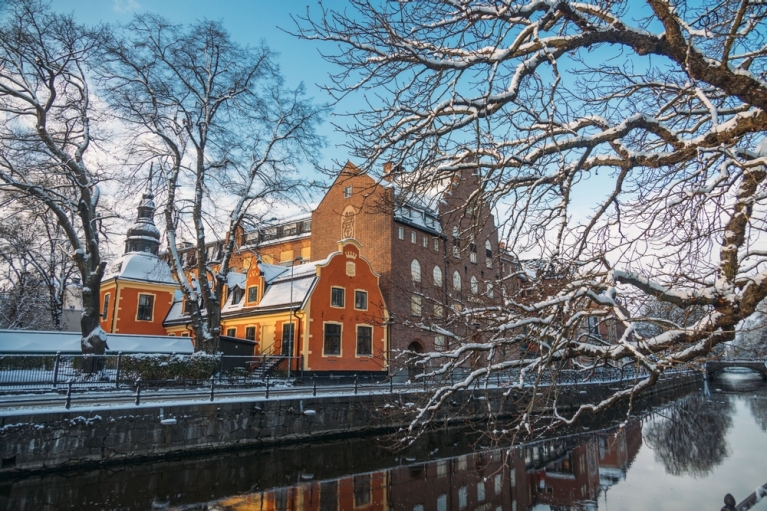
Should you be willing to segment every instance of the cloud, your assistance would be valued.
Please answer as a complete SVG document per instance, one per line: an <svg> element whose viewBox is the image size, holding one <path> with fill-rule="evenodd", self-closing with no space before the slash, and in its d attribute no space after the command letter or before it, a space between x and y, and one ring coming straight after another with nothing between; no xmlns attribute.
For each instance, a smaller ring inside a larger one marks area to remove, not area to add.
<svg viewBox="0 0 767 511"><path fill-rule="evenodd" d="M120 13L124 13L133 12L139 10L142 6L135 0L113 0L113 10Z"/></svg>

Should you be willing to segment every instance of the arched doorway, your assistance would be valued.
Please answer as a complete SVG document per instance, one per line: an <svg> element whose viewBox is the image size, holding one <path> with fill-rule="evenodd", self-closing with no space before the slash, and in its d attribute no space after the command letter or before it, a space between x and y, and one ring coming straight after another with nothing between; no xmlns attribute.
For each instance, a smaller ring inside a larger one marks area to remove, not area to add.
<svg viewBox="0 0 767 511"><path fill-rule="evenodd" d="M424 352L423 346L420 340L415 340L408 345L407 351L413 354L409 356L407 360L408 378L412 380L415 376L423 372L423 367L416 364L418 358L415 354L420 354Z"/></svg>

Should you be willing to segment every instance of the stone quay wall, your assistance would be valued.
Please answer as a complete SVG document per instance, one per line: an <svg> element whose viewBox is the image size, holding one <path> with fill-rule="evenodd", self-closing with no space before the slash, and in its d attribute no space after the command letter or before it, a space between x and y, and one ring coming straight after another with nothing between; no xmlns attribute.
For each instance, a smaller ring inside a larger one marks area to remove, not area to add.
<svg viewBox="0 0 767 511"><path fill-rule="evenodd" d="M396 411L417 406L426 393L414 390L387 395L349 395L270 399L234 400L206 403L164 405L152 403L132 406L8 413L0 417L0 475L17 472L38 471L200 453L278 443L286 443L333 437L344 437L392 431L408 423L406 416ZM503 397L504 389L460 391L439 413L435 420L453 422L479 420L487 415L488 403L498 416L510 417L529 403L522 395ZM572 411L584 402L592 402L608 395L613 385L582 384L557 389L557 407L560 412ZM647 401L679 394L679 390L696 387L703 378L698 372L666 378L641 396ZM536 399L536 408L542 411L551 404L552 396L545 393Z"/></svg>

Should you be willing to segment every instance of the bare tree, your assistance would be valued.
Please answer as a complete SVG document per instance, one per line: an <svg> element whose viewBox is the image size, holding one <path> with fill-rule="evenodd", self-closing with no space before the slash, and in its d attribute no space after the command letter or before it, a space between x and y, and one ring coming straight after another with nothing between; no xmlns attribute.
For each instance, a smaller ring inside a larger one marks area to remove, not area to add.
<svg viewBox="0 0 767 511"><path fill-rule="evenodd" d="M323 109L315 106L306 98L302 87L292 90L286 87L279 73L274 54L266 47L242 47L232 40L220 23L205 21L188 26L175 25L158 16L145 15L136 17L125 29L125 36L112 39L107 46L102 74L112 106L131 131L136 155L146 161L158 162L166 195L165 228L172 271L180 283L188 306L197 350L216 351L220 331L221 299L230 269L230 262L241 240L239 234L248 216L265 215L273 202L297 189L296 168L301 161L314 162L323 141L315 131ZM192 238L194 269L188 275L179 253L179 243L185 234ZM223 242L222 252L214 257L205 249L213 234Z"/></svg>
<svg viewBox="0 0 767 511"><path fill-rule="evenodd" d="M571 279L532 303L508 298L502 307L479 311L491 327L480 341L466 339L448 352L425 355L440 366L434 376L452 371L472 353L480 353L485 362L458 383L440 388L414 416L410 431L416 431L454 391L487 379L494 372L518 368L522 376L575 359L590 360L593 367L629 357L650 376L568 416L554 415L558 422L571 422L587 411L599 411L655 383L665 369L703 360L715 346L733 339L737 323L752 315L767 292L764 242L767 145L764 140L767 117L767 50L763 38L767 5L747 0L672 2L666 0L573 2L565 0L510 1L426 0L415 2L351 0L343 12L321 7L321 16L298 19L298 36L333 43L325 57L342 69L327 89L336 97L364 93L369 108L354 113L350 123L339 126L349 137L349 146L372 172L376 161L393 161L412 171L410 192L416 195L467 168L477 172L483 184L483 200L495 205L508 233L508 250L523 256L563 261L573 270ZM630 313L649 297L684 310L698 306L706 312L689 324L667 324L662 332L643 336ZM625 326L616 342L604 343L578 336L588 318L614 316ZM539 346L538 356L522 360L498 356L501 346L533 341Z"/></svg>
<svg viewBox="0 0 767 511"><path fill-rule="evenodd" d="M44 4L36 0L10 0L0 28L0 169L0 188L20 195L34 207L47 210L63 232L66 245L83 282L82 347L84 353L104 353L107 337L99 325L99 289L104 267L100 254L100 169L87 159L92 150L91 124L95 115L87 73L87 62L93 51L96 33L76 23L70 16L55 14Z"/></svg>
<svg viewBox="0 0 767 511"><path fill-rule="evenodd" d="M14 206L7 204L3 207L6 218L0 221L0 279L2 283L4 299L0 320L2 328L18 329L57 330L62 329L62 314L67 283L76 269L65 249L67 242L60 226L48 211L35 212L23 206L26 202L23 197L13 197Z"/></svg>

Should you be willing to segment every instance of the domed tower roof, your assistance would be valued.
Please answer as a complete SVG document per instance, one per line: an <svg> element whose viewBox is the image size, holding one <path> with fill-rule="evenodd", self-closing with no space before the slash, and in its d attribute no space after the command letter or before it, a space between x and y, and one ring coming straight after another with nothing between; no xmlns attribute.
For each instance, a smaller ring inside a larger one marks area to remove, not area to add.
<svg viewBox="0 0 767 511"><path fill-rule="evenodd" d="M157 255L160 243L160 233L155 225L153 220L155 209L154 198L151 187L151 177L150 182L147 192L143 194L142 198L137 208L137 216L135 221L132 226L128 229L125 247L125 253L136 252L142 252Z"/></svg>

